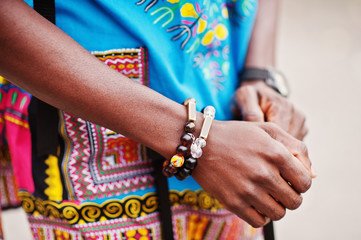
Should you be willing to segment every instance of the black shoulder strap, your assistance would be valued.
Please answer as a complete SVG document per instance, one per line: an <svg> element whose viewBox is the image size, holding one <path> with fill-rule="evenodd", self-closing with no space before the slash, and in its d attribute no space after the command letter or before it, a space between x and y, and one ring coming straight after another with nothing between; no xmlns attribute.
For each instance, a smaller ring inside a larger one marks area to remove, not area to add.
<svg viewBox="0 0 361 240"><path fill-rule="evenodd" d="M36 11L49 21L55 24L55 0L33 0L34 8Z"/></svg>
<svg viewBox="0 0 361 240"><path fill-rule="evenodd" d="M273 221L270 222L270 223L265 226L264 225L263 231L264 229L264 234L265 240L275 240L274 233Z"/></svg>
<svg viewBox="0 0 361 240"><path fill-rule="evenodd" d="M32 138L33 148L32 146L33 155L40 156L52 154L53 155L57 155L58 141L58 131L59 115L57 109L42 101L34 97L33 97L30 104L29 109L29 115L33 115L29 117L30 126L32 129ZM40 14L48 20L54 24L55 24L55 0L34 0L34 9Z"/></svg>

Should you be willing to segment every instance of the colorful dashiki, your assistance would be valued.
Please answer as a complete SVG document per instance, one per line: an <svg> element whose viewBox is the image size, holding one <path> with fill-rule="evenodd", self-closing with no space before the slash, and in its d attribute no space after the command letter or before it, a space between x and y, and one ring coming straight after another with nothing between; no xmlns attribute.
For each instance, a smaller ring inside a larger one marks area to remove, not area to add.
<svg viewBox="0 0 361 240"><path fill-rule="evenodd" d="M257 0L192 0L140 0L91 0L76 1L66 0L56 0L56 24L101 61L122 74L180 103L190 96L197 100L198 111L207 105L213 105L217 111L217 118L221 120L231 119L231 98L237 86L237 75L242 69L257 6ZM161 239L161 228L158 209L157 193L154 181L154 169L152 160L147 157L146 147L122 135L100 126L60 111L59 137L60 141L58 154L37 158L23 157L22 167L15 156L14 163L18 183L21 190L20 197L28 217L34 238L39 240L58 239L87 239L108 240ZM175 239L233 239L254 240L263 239L262 229L254 229L233 214L222 208L219 202L207 193L191 178L181 182L174 178L169 178L169 190ZM30 139L25 130L18 134L26 134L23 143L26 154L30 147L24 145ZM30 128L24 121L23 122L23 130ZM27 99L22 108L27 106Z"/></svg>
<svg viewBox="0 0 361 240"><path fill-rule="evenodd" d="M27 155L28 160L30 160L29 152L26 152L26 147L22 148L24 144L29 147L30 141L26 141L26 137L30 136L29 127L27 123L27 118L26 114L27 110L27 105L30 101L30 95L19 89L5 80L5 79L0 76L0 239L2 239L1 222L1 209L16 207L19 207L21 203L18 194L18 186L16 181L12 162L17 164L17 166L21 166L21 162L23 158L23 153ZM24 153L19 149L24 149Z"/></svg>

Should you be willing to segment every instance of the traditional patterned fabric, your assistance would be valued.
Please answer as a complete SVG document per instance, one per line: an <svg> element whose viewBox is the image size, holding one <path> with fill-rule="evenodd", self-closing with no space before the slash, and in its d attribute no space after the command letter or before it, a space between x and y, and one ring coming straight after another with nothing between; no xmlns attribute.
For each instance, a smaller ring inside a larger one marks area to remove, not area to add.
<svg viewBox="0 0 361 240"><path fill-rule="evenodd" d="M144 156L145 152L144 147L134 141L103 127L85 121L81 119L73 117L63 112L62 119L66 142L67 144L66 149L71 149L71 152L65 156L66 161L63 166L67 169L67 186L71 186L69 192L74 199L83 200L89 200L119 195L146 188L153 186L153 177L147 173L152 172L151 162L146 160Z"/></svg>
<svg viewBox="0 0 361 240"><path fill-rule="evenodd" d="M198 110L207 105L214 105L217 110L217 118L224 120L232 118L230 100L237 86L237 74L242 68L257 6L256 0L229 1L225 0L168 0L164 1L150 0L120 2L103 0L95 1L80 1L58 0L56 4L56 22L58 26L105 64L129 78L158 92L179 103L191 96L196 98ZM28 188L20 194L23 206L28 216L34 238L43 240L62 239L132 240L161 239L161 225L159 213L158 197L154 181L153 160L147 157L146 148L140 144L111 130L59 110L59 132L60 144L58 154L46 156L32 160L33 171L37 173L34 177L35 189L34 193ZM255 240L263 239L262 229L254 229L233 214L222 208L221 204L206 192L191 178L181 182L171 177L169 184L174 235L175 239L232 239Z"/></svg>
<svg viewBox="0 0 361 240"><path fill-rule="evenodd" d="M16 180L19 187L28 189L30 191L34 191L34 188L30 168L31 170L31 144L27 108L30 103L31 95L25 92L14 85L6 81L4 78L0 77L0 137L1 135L0 145L9 147L11 160L13 164L13 170L15 173Z"/></svg>
<svg viewBox="0 0 361 240"><path fill-rule="evenodd" d="M2 211L0 206L0 240L3 240L4 239L3 234L2 226L1 213Z"/></svg>
<svg viewBox="0 0 361 240"><path fill-rule="evenodd" d="M20 201L18 195L18 189L11 162L11 160L9 150L7 145L3 145L0 149L0 198L1 208L17 207L20 206Z"/></svg>
<svg viewBox="0 0 361 240"><path fill-rule="evenodd" d="M154 192L147 194L143 197L130 196L123 200L113 199L100 204L92 203L88 203L76 204L72 202L65 202L59 203L49 200L44 200L34 197L27 193L21 193L21 197L25 211L30 216L29 219L35 239L57 239L53 237L56 232L63 235L67 232L69 234L60 239L94 239L112 239L116 240L129 239L161 239L160 228L159 215L156 210L158 209L157 196ZM196 192L188 190L182 192L171 191L170 196L172 207L175 235L177 239L262 239L262 230L258 230L254 229L232 214L222 208L218 201L202 190Z"/></svg>
<svg viewBox="0 0 361 240"><path fill-rule="evenodd" d="M1 209L16 207L20 206L20 200L18 196L18 185L14 170L21 173L21 170L13 168L12 160L15 162L19 163L24 159L24 167L28 166L26 160L30 161L30 156L27 151L30 145L30 141L27 141L29 136L29 126L27 120L26 110L30 100L30 96L13 85L0 76L0 239L3 239L3 235L1 225ZM30 168L29 166L27 170L29 172ZM24 149L24 153L20 152ZM22 140L21 136L25 137ZM26 175L25 178L20 179L26 179Z"/></svg>
<svg viewBox="0 0 361 240"><path fill-rule="evenodd" d="M64 148L63 167L66 180L67 191L71 200L90 200L114 196L145 189L153 186L153 178L149 173L153 171L152 165L145 155L145 147L138 143L132 140L103 127L72 116L63 112L61 114L61 133L65 143ZM120 49L101 52L94 52L93 54L106 64L128 77L141 84L147 84L147 74L146 53L143 47L136 49Z"/></svg>

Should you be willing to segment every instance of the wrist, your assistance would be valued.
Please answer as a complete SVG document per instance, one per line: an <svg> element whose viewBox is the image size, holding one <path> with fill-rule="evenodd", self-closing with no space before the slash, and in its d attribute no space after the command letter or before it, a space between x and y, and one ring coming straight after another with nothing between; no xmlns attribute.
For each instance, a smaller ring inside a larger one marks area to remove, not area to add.
<svg viewBox="0 0 361 240"><path fill-rule="evenodd" d="M219 141L221 141L222 140L217 137L221 136L222 130L224 127L224 121L213 120L212 127L208 137L206 146L204 147L202 156L198 159L198 163L197 168L194 169L193 173L193 177L196 179L204 171L208 168L210 164L212 164L213 160L216 155L218 150L217 150L220 145Z"/></svg>
<svg viewBox="0 0 361 240"><path fill-rule="evenodd" d="M242 86L245 82L250 82L262 80L264 83L284 97L287 97L289 94L289 89L287 81L284 75L279 71L275 69L270 67L264 68L248 67L244 67L242 71L239 75L239 80Z"/></svg>

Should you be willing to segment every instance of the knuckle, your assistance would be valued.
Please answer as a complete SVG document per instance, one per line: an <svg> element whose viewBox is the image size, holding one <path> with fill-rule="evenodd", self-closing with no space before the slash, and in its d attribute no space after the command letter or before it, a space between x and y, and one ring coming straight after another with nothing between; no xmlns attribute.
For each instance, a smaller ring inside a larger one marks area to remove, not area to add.
<svg viewBox="0 0 361 240"><path fill-rule="evenodd" d="M292 198L290 201L288 208L292 210L294 210L298 208L302 203L303 199L301 195L299 195L297 196Z"/></svg>
<svg viewBox="0 0 361 240"><path fill-rule="evenodd" d="M278 220L282 219L285 215L286 214L286 210L285 209L281 209L281 210L276 211L273 216L269 217L273 220Z"/></svg>
<svg viewBox="0 0 361 240"><path fill-rule="evenodd" d="M271 153L272 159L275 164L276 162L278 166L281 167L286 166L290 161L292 157L292 155L287 152L280 146L274 146Z"/></svg>
<svg viewBox="0 0 361 240"><path fill-rule="evenodd" d="M306 124L306 116L301 113L299 113L299 118L303 126L307 125Z"/></svg>
<svg viewBox="0 0 361 240"><path fill-rule="evenodd" d="M261 121L263 117L261 112L252 110L248 111L244 111L243 109L242 114L244 118L244 119L252 121Z"/></svg>
<svg viewBox="0 0 361 240"><path fill-rule="evenodd" d="M250 225L254 228L258 228L263 227L266 223L267 221L264 219L259 219L255 220L252 220L250 223Z"/></svg>
<svg viewBox="0 0 361 240"><path fill-rule="evenodd" d="M303 132L303 136L306 136L308 134L309 130L310 129L306 126L304 126Z"/></svg>
<svg viewBox="0 0 361 240"><path fill-rule="evenodd" d="M295 114L297 117L298 118L303 122L301 123L305 123L306 121L306 117L304 113L299 110L295 108Z"/></svg>
<svg viewBox="0 0 361 240"><path fill-rule="evenodd" d="M305 178L302 182L300 186L300 192L303 193L304 193L309 190L312 184L312 180L311 176L307 176L307 178Z"/></svg>
<svg viewBox="0 0 361 240"><path fill-rule="evenodd" d="M294 110L294 105L289 101L283 97L279 96L277 96L277 99L275 101L275 107L277 106L280 111L287 112L293 112Z"/></svg>
<svg viewBox="0 0 361 240"><path fill-rule="evenodd" d="M254 199L256 194L256 191L254 186L250 184L249 184L243 188L243 195L249 199Z"/></svg>
<svg viewBox="0 0 361 240"><path fill-rule="evenodd" d="M309 130L307 126L303 126L302 130L300 131L298 139L301 140L303 140L307 134L308 134Z"/></svg>
<svg viewBox="0 0 361 240"><path fill-rule="evenodd" d="M308 156L308 149L305 143L301 141L298 141L297 148L297 152L302 155Z"/></svg>
<svg viewBox="0 0 361 240"><path fill-rule="evenodd" d="M278 128L276 124L271 122L267 122L263 124L263 130L269 135L273 138L276 138L277 136L277 130Z"/></svg>
<svg viewBox="0 0 361 240"><path fill-rule="evenodd" d="M224 204L226 205L227 209L228 209L234 212L240 208L240 203L239 205L238 201L234 200L234 198L229 199L229 197L226 203L225 201Z"/></svg>
<svg viewBox="0 0 361 240"><path fill-rule="evenodd" d="M273 183L276 181L276 176L271 170L264 167L263 167L258 170L257 171L256 177L255 181L264 185L266 185L264 184L270 185L270 183ZM273 185L275 184L272 184Z"/></svg>
<svg viewBox="0 0 361 240"><path fill-rule="evenodd" d="M253 91L254 91L253 87L248 85L244 85L246 86L242 86L237 89L236 93L236 97L243 99L243 96L248 95Z"/></svg>

